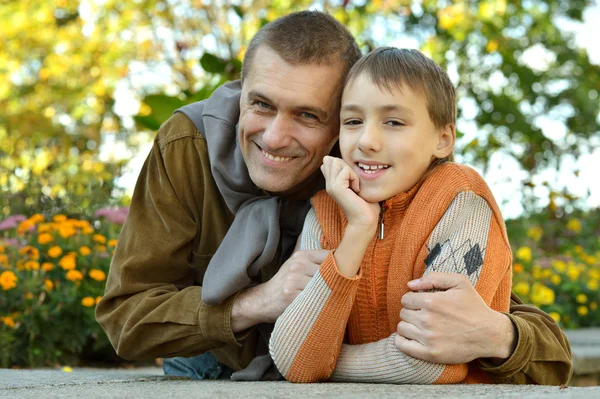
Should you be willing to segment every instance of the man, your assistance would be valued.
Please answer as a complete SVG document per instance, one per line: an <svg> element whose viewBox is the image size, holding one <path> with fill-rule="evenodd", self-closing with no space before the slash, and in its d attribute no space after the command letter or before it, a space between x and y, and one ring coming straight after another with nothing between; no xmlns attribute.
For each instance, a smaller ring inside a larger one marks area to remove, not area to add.
<svg viewBox="0 0 600 399"><path fill-rule="evenodd" d="M337 140L340 93L347 72L361 53L347 29L325 13L307 11L286 16L264 26L250 42L243 64L242 82L231 82L216 90L209 100L183 108L162 125L138 180L129 214L120 237L107 281L106 292L95 313L119 355L129 359L204 355L189 359L166 360L165 371L203 378L217 378L237 370L232 379L276 379L280 377L269 358L266 345L274 321L306 286L328 252L324 251L299 251L289 258L301 228L309 199L323 184L318 168ZM403 297L403 306L417 315L398 324L407 354L427 360L462 363L478 358L494 380L506 382L556 384L565 383L570 374L570 352L567 341L552 319L533 307L513 303L509 317L489 310L475 291L458 276L433 276L414 283L415 293ZM446 321L457 316L442 302L451 294L453 304L467 308L471 317L450 331L444 329ZM414 341L406 328L419 329L423 338ZM446 290L425 296L417 291L433 287Z"/></svg>

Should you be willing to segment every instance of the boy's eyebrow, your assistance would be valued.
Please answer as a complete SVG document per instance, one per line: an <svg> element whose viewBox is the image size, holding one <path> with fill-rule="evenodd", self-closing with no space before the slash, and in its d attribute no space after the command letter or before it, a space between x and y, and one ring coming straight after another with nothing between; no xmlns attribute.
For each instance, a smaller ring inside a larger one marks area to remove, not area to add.
<svg viewBox="0 0 600 399"><path fill-rule="evenodd" d="M394 111L402 112L410 115L414 115L413 114L412 110L406 107L396 104L392 104L379 107L378 106L378 110L385 112ZM358 105L354 104L349 104L343 106L341 110L344 111L351 111L358 112L363 108Z"/></svg>
<svg viewBox="0 0 600 399"><path fill-rule="evenodd" d="M322 121L327 121L329 118L329 113L321 108L308 105L302 105L294 108L302 112L306 112L314 114ZM247 99L251 99L254 98L262 100L270 104L273 104L273 101L269 99L266 95L256 90L251 90L253 91L248 92Z"/></svg>

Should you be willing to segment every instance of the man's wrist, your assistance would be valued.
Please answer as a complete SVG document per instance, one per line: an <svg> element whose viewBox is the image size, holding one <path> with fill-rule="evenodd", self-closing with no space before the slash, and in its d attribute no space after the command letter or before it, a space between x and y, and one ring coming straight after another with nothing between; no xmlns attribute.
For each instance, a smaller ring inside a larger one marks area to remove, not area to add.
<svg viewBox="0 0 600 399"><path fill-rule="evenodd" d="M487 356L492 363L496 365L500 365L506 361L514 353L518 339L518 335L516 327L510 319L509 317L504 314L499 312L495 312L498 321L491 324L495 326L494 330L497 334L491 349L492 351L491 356Z"/></svg>
<svg viewBox="0 0 600 399"><path fill-rule="evenodd" d="M231 325L232 331L236 334L262 322L267 322L264 312L265 308L261 303L260 298L261 285L256 286L245 289L239 294L233 305L231 313Z"/></svg>

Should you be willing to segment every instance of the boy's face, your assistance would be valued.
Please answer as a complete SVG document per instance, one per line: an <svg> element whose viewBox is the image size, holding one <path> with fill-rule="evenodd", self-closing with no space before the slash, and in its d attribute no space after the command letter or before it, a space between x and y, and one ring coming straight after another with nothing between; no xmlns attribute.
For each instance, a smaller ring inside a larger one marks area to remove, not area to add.
<svg viewBox="0 0 600 399"><path fill-rule="evenodd" d="M345 89L342 97L339 144L344 161L353 167L360 179L360 187L359 196L369 202L379 202L390 198L401 192L407 191L420 180L433 160L440 155L439 148L442 144L442 129L437 128L430 119L425 98L421 93L415 92L406 86L390 91L379 89L369 76L363 74L356 77Z"/></svg>

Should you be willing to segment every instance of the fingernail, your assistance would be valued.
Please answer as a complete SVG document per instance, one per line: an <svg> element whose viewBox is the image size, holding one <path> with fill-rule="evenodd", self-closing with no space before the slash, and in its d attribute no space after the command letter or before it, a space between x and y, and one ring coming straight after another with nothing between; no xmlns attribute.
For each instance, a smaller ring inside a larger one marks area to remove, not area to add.
<svg viewBox="0 0 600 399"><path fill-rule="evenodd" d="M409 281L408 284L410 286L414 286L418 285L421 281L420 279L414 279L416 280Z"/></svg>

